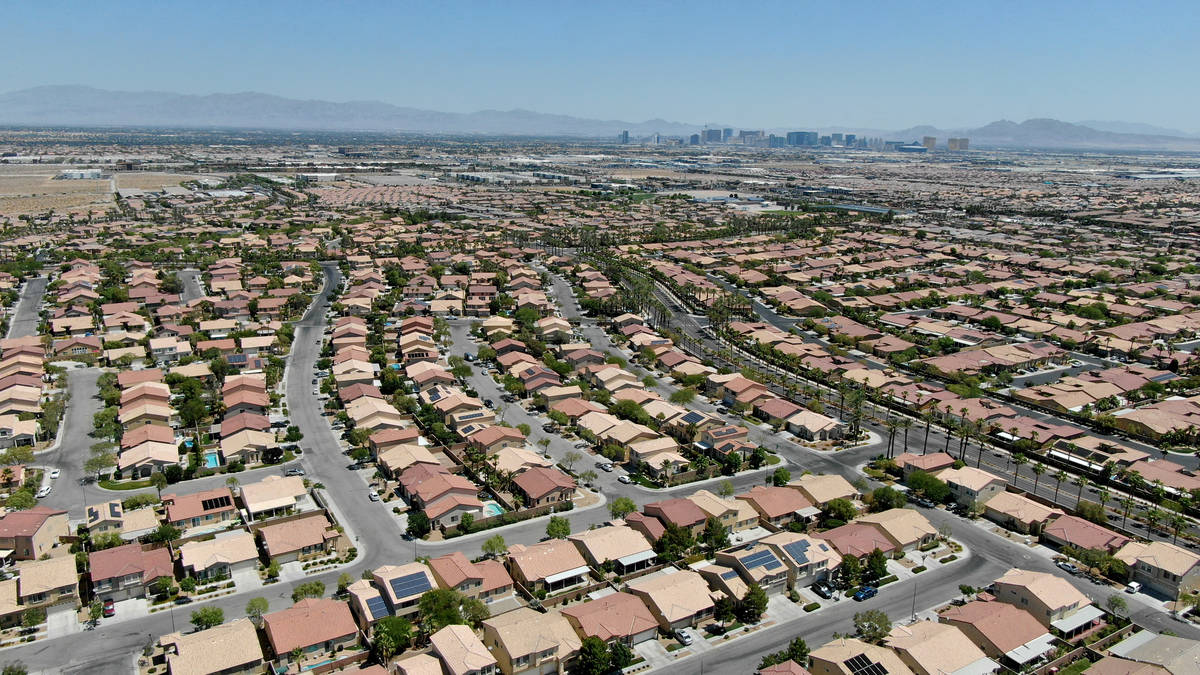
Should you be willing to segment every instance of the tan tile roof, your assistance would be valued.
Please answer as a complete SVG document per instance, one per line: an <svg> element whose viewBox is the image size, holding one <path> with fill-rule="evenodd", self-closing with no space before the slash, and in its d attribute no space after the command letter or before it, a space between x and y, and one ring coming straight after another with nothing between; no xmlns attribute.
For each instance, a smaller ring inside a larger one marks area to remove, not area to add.
<svg viewBox="0 0 1200 675"><path fill-rule="evenodd" d="M581 641L568 621L556 609L543 614L527 607L522 607L488 619L483 622L486 627L491 627L511 658L515 660L523 656L540 653L556 646L558 659L565 659L577 651L581 645Z"/></svg>
<svg viewBox="0 0 1200 675"><path fill-rule="evenodd" d="M482 670L497 663L483 643L470 628L464 625L449 625L431 635L429 639L432 648L442 660L451 675L464 675L469 672Z"/></svg>
<svg viewBox="0 0 1200 675"><path fill-rule="evenodd" d="M264 630L271 646L276 654L287 654L294 648L303 648L355 634L358 629L348 606L345 602L322 598L311 598L300 601L290 608L263 616Z"/></svg>
<svg viewBox="0 0 1200 675"><path fill-rule="evenodd" d="M658 574L636 580L628 585L628 590L632 593L641 596L648 606L656 607L658 612L670 623L701 613L714 605L714 597L707 584L699 574L690 570L666 574Z"/></svg>
<svg viewBox="0 0 1200 675"><path fill-rule="evenodd" d="M516 545L509 548L509 559L514 568L520 571L522 576L529 582L544 579L555 574L587 566L586 562L572 542L564 540L551 540L528 546Z"/></svg>
<svg viewBox="0 0 1200 675"><path fill-rule="evenodd" d="M78 582L78 576L73 556L60 556L42 560L22 562L18 564L20 588L20 595L23 597L37 594L68 586L74 587Z"/></svg>
<svg viewBox="0 0 1200 675"><path fill-rule="evenodd" d="M978 647L958 628L952 625L930 621L919 621L909 625L898 625L894 627L885 641L886 645L906 656L930 673L953 673L986 657L983 651Z"/></svg>
<svg viewBox="0 0 1200 675"><path fill-rule="evenodd" d="M162 636L159 643L166 647L173 645L175 653L168 653L169 672L173 675L204 675L257 663L263 661L263 654L255 627L249 619L243 618L202 631L188 634L174 633Z"/></svg>
<svg viewBox="0 0 1200 675"><path fill-rule="evenodd" d="M641 598L627 592L618 592L593 600L562 609L561 613L577 624L584 635L598 638L606 642L613 638L625 638L639 634L657 627L658 623Z"/></svg>

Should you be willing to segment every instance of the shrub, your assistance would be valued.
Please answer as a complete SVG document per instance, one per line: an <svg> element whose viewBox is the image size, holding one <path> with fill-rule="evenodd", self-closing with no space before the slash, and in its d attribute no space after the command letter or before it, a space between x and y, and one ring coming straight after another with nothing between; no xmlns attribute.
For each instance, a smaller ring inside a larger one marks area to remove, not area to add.
<svg viewBox="0 0 1200 675"><path fill-rule="evenodd" d="M811 612L816 610L820 608L820 604L817 602L813 602L804 606L803 609L806 612Z"/></svg>
<svg viewBox="0 0 1200 675"><path fill-rule="evenodd" d="M939 562L943 564L951 562L957 560L957 556L953 554L947 556L940 559Z"/></svg>
<svg viewBox="0 0 1200 675"><path fill-rule="evenodd" d="M926 567L922 565L923 566L920 566L916 567L912 570L914 574L918 574L922 572L926 571Z"/></svg>
<svg viewBox="0 0 1200 675"><path fill-rule="evenodd" d="M898 577L895 575L890 575L881 579L876 583L877 587L881 587L885 585L889 584L898 580Z"/></svg>

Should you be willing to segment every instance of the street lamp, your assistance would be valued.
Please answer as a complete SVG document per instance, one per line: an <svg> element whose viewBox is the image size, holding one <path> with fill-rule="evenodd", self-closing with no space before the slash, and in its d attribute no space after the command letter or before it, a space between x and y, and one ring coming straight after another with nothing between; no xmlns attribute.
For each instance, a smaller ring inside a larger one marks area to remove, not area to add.
<svg viewBox="0 0 1200 675"><path fill-rule="evenodd" d="M912 606L912 621L916 621L917 616L916 613L916 606L917 592L919 583L916 578L917 574L914 574L914 578ZM921 555L921 566L923 567L928 554L923 552Z"/></svg>

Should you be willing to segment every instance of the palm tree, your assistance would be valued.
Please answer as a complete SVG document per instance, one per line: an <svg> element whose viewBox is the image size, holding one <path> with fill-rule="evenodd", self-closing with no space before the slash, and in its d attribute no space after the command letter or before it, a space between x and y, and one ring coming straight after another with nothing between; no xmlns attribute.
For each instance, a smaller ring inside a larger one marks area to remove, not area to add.
<svg viewBox="0 0 1200 675"><path fill-rule="evenodd" d="M1190 523L1189 519L1179 513L1171 514L1169 521L1173 532L1173 543L1177 543L1178 537L1180 530L1186 528Z"/></svg>
<svg viewBox="0 0 1200 675"><path fill-rule="evenodd" d="M1162 521L1165 515L1163 511L1156 507L1152 507L1145 512L1145 516L1152 529L1157 528L1158 524Z"/></svg>
<svg viewBox="0 0 1200 675"><path fill-rule="evenodd" d="M1040 480L1040 476L1044 474L1047 470L1047 467L1039 461L1034 463L1031 469L1035 476L1035 483L1033 492L1036 496L1038 484Z"/></svg>
<svg viewBox="0 0 1200 675"><path fill-rule="evenodd" d="M1077 507L1082 498L1082 493L1087 486L1091 484L1091 481L1085 476L1081 475L1075 480L1075 484L1079 486L1079 491L1077 495Z"/></svg>
<svg viewBox="0 0 1200 675"><path fill-rule="evenodd" d="M922 451L922 455L926 455L931 426L934 416L935 415L931 412L927 410L922 413L922 417L925 423L925 434Z"/></svg>
<svg viewBox="0 0 1200 675"><path fill-rule="evenodd" d="M1111 493L1107 487L1102 487L1098 492L1098 497L1101 503L1102 509L1106 510L1107 502L1111 500L1112 496Z"/></svg>
<svg viewBox="0 0 1200 675"><path fill-rule="evenodd" d="M1056 488L1055 492L1054 501L1057 503L1058 496L1060 487L1062 482L1068 480L1069 476L1064 471L1060 470L1055 473L1053 477L1056 482Z"/></svg>
<svg viewBox="0 0 1200 675"><path fill-rule="evenodd" d="M1122 527L1124 528L1126 524L1127 518L1131 509L1136 504L1135 500L1131 497L1127 496L1119 500L1119 504L1123 507L1123 514Z"/></svg>
<svg viewBox="0 0 1200 675"><path fill-rule="evenodd" d="M909 443L908 442L908 431L913 426L914 420L906 416L900 419L899 424L900 428L904 430L904 451L908 452Z"/></svg>
<svg viewBox="0 0 1200 675"><path fill-rule="evenodd" d="M887 456L890 460L893 456L894 442L898 427L897 421L889 417L885 422L885 425L888 431L888 445Z"/></svg>
<svg viewBox="0 0 1200 675"><path fill-rule="evenodd" d="M1029 461L1023 453L1016 453L1012 455L1012 461L1014 465L1014 485L1016 485L1019 479L1019 471L1020 467Z"/></svg>

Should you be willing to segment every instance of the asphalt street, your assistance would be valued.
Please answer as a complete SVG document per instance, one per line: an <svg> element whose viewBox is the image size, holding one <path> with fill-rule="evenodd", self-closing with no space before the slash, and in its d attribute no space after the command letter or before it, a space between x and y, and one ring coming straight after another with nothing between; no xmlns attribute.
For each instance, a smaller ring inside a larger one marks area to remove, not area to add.
<svg viewBox="0 0 1200 675"><path fill-rule="evenodd" d="M29 337L37 334L37 329L40 322L40 310L45 290L48 284L48 278L44 276L39 276L27 280L23 286L15 311L10 320L7 336L9 338Z"/></svg>

